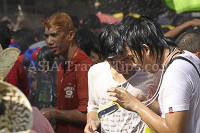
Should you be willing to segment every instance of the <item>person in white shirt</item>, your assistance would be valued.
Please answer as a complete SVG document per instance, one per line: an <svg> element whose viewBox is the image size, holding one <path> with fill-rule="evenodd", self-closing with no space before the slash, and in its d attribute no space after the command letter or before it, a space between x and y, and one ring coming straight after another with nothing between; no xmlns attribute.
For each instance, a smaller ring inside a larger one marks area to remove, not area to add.
<svg viewBox="0 0 200 133"><path fill-rule="evenodd" d="M157 65L165 71L163 75L162 83L160 87L159 95L158 99L161 111L161 116L157 115L144 105L144 104L134 97L128 92L117 87L109 89L110 96L117 97L113 101L117 102L124 108L130 111L137 112L140 116L155 132L164 133L199 133L200 131L200 89L200 73L199 75L200 67L200 61L198 57L191 53L187 51L182 51L178 49L175 43L164 37L164 36L151 19L147 17L140 17L131 24L129 26L127 29L127 48L128 56L145 71L148 69L152 74L157 72L150 68L154 65Z"/></svg>
<svg viewBox="0 0 200 133"><path fill-rule="evenodd" d="M96 131L101 124L101 133L107 133L111 132L115 133L119 132L126 133L141 133L145 132L144 127L147 126L146 124L136 112L131 112L126 110L122 108L116 112L112 114L106 119L100 123L96 115L96 111L103 107L112 100L112 99L106 91L110 88L122 85L124 86L122 88L126 90L133 95L137 97L139 93L139 95L143 95L147 97L151 97L156 91L159 80L159 72L156 76L147 72L140 71L133 67L131 59L125 55L126 50L123 38L126 27L122 24L114 24L107 27L101 32L99 41L101 53L102 56L106 61L97 64L91 67L88 74L89 99L88 104L87 124L85 128L85 132L87 133ZM159 110L156 111L159 112Z"/></svg>

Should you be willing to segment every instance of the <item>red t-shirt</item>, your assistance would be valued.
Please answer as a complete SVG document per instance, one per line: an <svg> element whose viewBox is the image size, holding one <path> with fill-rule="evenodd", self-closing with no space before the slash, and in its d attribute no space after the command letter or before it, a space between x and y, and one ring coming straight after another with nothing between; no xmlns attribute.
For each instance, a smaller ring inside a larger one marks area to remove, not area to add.
<svg viewBox="0 0 200 133"><path fill-rule="evenodd" d="M58 77L57 82L58 94L57 109L62 110L72 110L77 109L81 112L85 113L87 112L88 94L88 72L89 68L93 65L93 62L82 50L78 49L77 52L72 60L71 60L66 66L64 61L59 65L58 70ZM70 123L63 121L59 121L58 119L57 123L57 127L56 132L59 133L83 133L84 131L85 124L78 124ZM65 73L64 70L64 66L65 68Z"/></svg>
<svg viewBox="0 0 200 133"><path fill-rule="evenodd" d="M21 63L17 60L12 68L6 77L6 82L7 82L17 87L18 88L28 97L30 91L29 90L28 83L28 79L26 71Z"/></svg>

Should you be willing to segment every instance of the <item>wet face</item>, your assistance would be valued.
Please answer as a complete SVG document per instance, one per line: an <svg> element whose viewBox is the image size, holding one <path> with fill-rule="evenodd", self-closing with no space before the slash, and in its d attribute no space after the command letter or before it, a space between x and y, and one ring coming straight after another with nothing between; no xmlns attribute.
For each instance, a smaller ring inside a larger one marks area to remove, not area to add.
<svg viewBox="0 0 200 133"><path fill-rule="evenodd" d="M107 60L111 67L113 67L118 73L123 74L127 74L134 69L132 65L132 62L130 58L124 55L120 55L115 57L111 59L109 59Z"/></svg>
<svg viewBox="0 0 200 133"><path fill-rule="evenodd" d="M143 54L142 62L141 60L139 56L139 54L138 56L136 52L136 54L127 47L126 49L128 54L126 55L133 61L133 65L141 70L152 73L156 73L159 69L159 65L156 62L155 57L154 59L150 51L148 50L143 51L142 55Z"/></svg>
<svg viewBox="0 0 200 133"><path fill-rule="evenodd" d="M102 60L100 59L98 54L92 51L91 52L91 58L94 62L96 64L100 62L102 62Z"/></svg>
<svg viewBox="0 0 200 133"><path fill-rule="evenodd" d="M51 51L56 55L61 55L63 56L68 53L68 50L70 46L70 44L72 40L72 38L71 38L69 33L71 32L71 31L65 36L63 38L64 32L62 31L58 31L58 29L54 27L51 27L49 30L46 26L45 28L45 32L44 34L46 43L47 43L50 48Z"/></svg>

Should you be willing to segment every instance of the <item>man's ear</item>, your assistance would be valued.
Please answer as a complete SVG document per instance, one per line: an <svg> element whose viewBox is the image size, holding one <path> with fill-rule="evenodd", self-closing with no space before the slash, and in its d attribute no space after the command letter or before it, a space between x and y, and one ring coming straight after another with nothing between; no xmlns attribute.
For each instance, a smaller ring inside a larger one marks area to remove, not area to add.
<svg viewBox="0 0 200 133"><path fill-rule="evenodd" d="M195 52L194 54L200 59L200 52Z"/></svg>
<svg viewBox="0 0 200 133"><path fill-rule="evenodd" d="M143 51L143 55L148 56L146 57L151 57L152 55L152 53L149 47L145 44L143 44L142 47Z"/></svg>
<svg viewBox="0 0 200 133"><path fill-rule="evenodd" d="M75 36L75 32L73 31L69 31L68 36L69 34L69 40L72 41L73 40Z"/></svg>

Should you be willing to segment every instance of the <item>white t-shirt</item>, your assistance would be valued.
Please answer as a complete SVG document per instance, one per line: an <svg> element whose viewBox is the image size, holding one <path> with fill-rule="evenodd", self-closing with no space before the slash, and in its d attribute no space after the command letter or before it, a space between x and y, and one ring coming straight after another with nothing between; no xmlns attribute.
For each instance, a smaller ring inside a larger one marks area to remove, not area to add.
<svg viewBox="0 0 200 133"><path fill-rule="evenodd" d="M112 97L109 96L109 93L105 92L110 88L115 87L120 84L115 81L112 77L111 71L110 70L110 66L108 62L103 62L92 66L89 71L88 74L89 99L88 106L88 112L93 111L97 112L96 111L107 104L108 102L112 101ZM148 125L141 120L141 117L135 112L131 112L121 108L107 119L101 123L101 131L102 133L106 132L111 132L115 133L119 132L124 133L140 133L144 132L144 127ZM129 92L133 95L134 94L145 94L149 96L150 94L150 96L156 91L160 76L155 76L149 73L141 71L137 71L129 80L128 79L129 83L127 90Z"/></svg>
<svg viewBox="0 0 200 133"><path fill-rule="evenodd" d="M161 87L159 94L159 102L162 115L163 118L165 118L165 114L167 113L180 111L189 110L188 118L187 127L186 126L187 133L200 133L200 79L196 70L193 65L181 59L178 59L172 62L172 63L167 69L163 77L163 79ZM188 51L184 51L185 53L181 55L178 55L188 59L193 62L200 72L200 59L196 56Z"/></svg>

